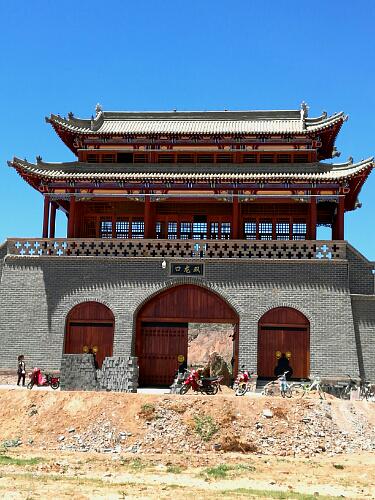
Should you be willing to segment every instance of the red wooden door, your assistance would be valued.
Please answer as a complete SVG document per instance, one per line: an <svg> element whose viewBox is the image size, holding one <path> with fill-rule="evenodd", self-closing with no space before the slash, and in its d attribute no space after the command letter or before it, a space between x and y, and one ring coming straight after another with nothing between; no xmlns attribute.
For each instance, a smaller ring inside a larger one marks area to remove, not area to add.
<svg viewBox="0 0 375 500"><path fill-rule="evenodd" d="M293 370L293 378L305 378L309 376L309 360L310 356L309 349L309 322L305 316L296 309L285 307L279 307L269 311L259 320L258 341L258 377L274 377L274 373L278 359L275 353L290 353L289 363Z"/></svg>
<svg viewBox="0 0 375 500"><path fill-rule="evenodd" d="M96 359L99 368L101 368L104 358L113 354L113 324L97 323L99 324L75 323L71 322L69 326L69 331L66 338L65 349L65 353L74 354L82 354L85 346L89 349L97 350L96 355Z"/></svg>
<svg viewBox="0 0 375 500"><path fill-rule="evenodd" d="M182 355L187 359L188 333L188 324L165 324L161 323L149 324L146 323L141 325L141 350L138 357L139 369L139 381L140 385L171 385L179 365L178 356Z"/></svg>
<svg viewBox="0 0 375 500"><path fill-rule="evenodd" d="M275 353L290 353L289 363L293 370L293 378L304 378L308 377L308 334L307 329L290 327L291 328L263 327L259 331L258 360L258 377L274 377L274 372L278 359Z"/></svg>
<svg viewBox="0 0 375 500"><path fill-rule="evenodd" d="M113 314L108 307L103 304L96 302L87 302L76 305L69 313L67 320L64 352L67 354L82 354L85 348L88 350L96 350L96 360L100 368L105 357L112 356L113 352L114 324L114 318Z"/></svg>

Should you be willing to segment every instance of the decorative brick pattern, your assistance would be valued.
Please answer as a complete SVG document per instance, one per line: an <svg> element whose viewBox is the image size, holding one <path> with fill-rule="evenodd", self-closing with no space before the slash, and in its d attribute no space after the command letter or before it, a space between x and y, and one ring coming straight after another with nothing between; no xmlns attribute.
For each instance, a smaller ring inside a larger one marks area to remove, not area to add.
<svg viewBox="0 0 375 500"><path fill-rule="evenodd" d="M248 259L316 259L321 260L344 259L346 246L344 242L321 241L275 241L262 241L240 240L227 241L215 240L200 241L190 240L159 240L93 239L18 239L16 240L8 240L8 253L12 255L29 256L64 256L131 257L186 258L202 258L206 259L221 258Z"/></svg>

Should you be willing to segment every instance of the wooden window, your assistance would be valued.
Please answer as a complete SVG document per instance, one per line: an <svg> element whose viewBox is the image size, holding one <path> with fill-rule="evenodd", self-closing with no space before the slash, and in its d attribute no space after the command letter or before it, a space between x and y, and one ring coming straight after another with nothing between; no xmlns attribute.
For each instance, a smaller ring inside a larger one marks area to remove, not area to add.
<svg viewBox="0 0 375 500"><path fill-rule="evenodd" d="M292 239L295 240L305 240L306 238L307 226L305 222L300 221L293 222L292 229Z"/></svg>
<svg viewBox="0 0 375 500"><path fill-rule="evenodd" d="M244 154L243 157L243 163L257 163L257 155L255 153L251 153L249 154Z"/></svg>
<svg viewBox="0 0 375 500"><path fill-rule="evenodd" d="M225 240L229 240L231 236L231 223L229 222L224 222L222 223L221 224L221 238L219 239Z"/></svg>
<svg viewBox="0 0 375 500"><path fill-rule="evenodd" d="M217 222L211 222L210 227L210 239L216 240L214 239L219 239L219 223Z"/></svg>
<svg viewBox="0 0 375 500"><path fill-rule="evenodd" d="M134 154L134 158L133 159L134 163L148 163L148 154Z"/></svg>
<svg viewBox="0 0 375 500"><path fill-rule="evenodd" d="M177 222L168 222L168 231L167 238L170 239L177 239L177 230L178 226Z"/></svg>
<svg viewBox="0 0 375 500"><path fill-rule="evenodd" d="M134 239L143 239L144 237L144 221L139 220L137 221L132 221L131 226L131 237Z"/></svg>
<svg viewBox="0 0 375 500"><path fill-rule="evenodd" d="M88 154L87 157L87 162L90 163L97 163L99 162L98 155L96 154Z"/></svg>
<svg viewBox="0 0 375 500"><path fill-rule="evenodd" d="M112 220L101 220L100 223L100 229L99 234L100 232L100 238L106 239L111 238L112 238Z"/></svg>
<svg viewBox="0 0 375 500"><path fill-rule="evenodd" d="M157 221L155 224L155 229L156 237L157 239L161 239L163 236L162 230L163 226L163 223L161 221Z"/></svg>
<svg viewBox="0 0 375 500"><path fill-rule="evenodd" d="M157 159L158 161L158 163L174 163L174 155L172 154L159 154Z"/></svg>
<svg viewBox="0 0 375 500"><path fill-rule="evenodd" d="M197 163L213 163L214 161L214 155L212 154L198 154L197 157Z"/></svg>
<svg viewBox="0 0 375 500"><path fill-rule="evenodd" d="M180 225L180 239L184 239L184 240L193 238L192 237L192 223L190 222L181 222Z"/></svg>
<svg viewBox="0 0 375 500"><path fill-rule="evenodd" d="M277 155L277 162L282 163L290 163L291 161L291 155L289 154L282 153Z"/></svg>
<svg viewBox="0 0 375 500"><path fill-rule="evenodd" d="M192 234L193 239L203 240L207 239L207 222L193 222L193 236Z"/></svg>
<svg viewBox="0 0 375 500"><path fill-rule="evenodd" d="M256 240L257 238L257 222L255 221L245 221L244 226L244 236L246 240Z"/></svg>
<svg viewBox="0 0 375 500"><path fill-rule="evenodd" d="M273 163L274 161L274 155L272 154L265 153L261 153L260 156L260 162L263 163Z"/></svg>
<svg viewBox="0 0 375 500"><path fill-rule="evenodd" d="M129 238L129 229L130 229L129 225L129 221L125 220L119 220L115 222L116 238L126 239Z"/></svg>
<svg viewBox="0 0 375 500"><path fill-rule="evenodd" d="M114 163L115 161L115 155L113 154L103 154L102 157L101 161L104 163Z"/></svg>
<svg viewBox="0 0 375 500"><path fill-rule="evenodd" d="M268 221L260 221L259 224L259 239L262 240L272 240L273 232L273 224L271 220L266 220Z"/></svg>
<svg viewBox="0 0 375 500"><path fill-rule="evenodd" d="M177 157L177 162L180 163L194 163L194 155L192 154L178 154Z"/></svg>
<svg viewBox="0 0 375 500"><path fill-rule="evenodd" d="M216 157L216 163L232 163L233 161L233 156L230 154L217 154Z"/></svg>
<svg viewBox="0 0 375 500"><path fill-rule="evenodd" d="M290 225L289 221L280 221L276 222L276 239L279 240L289 240L290 238Z"/></svg>
<svg viewBox="0 0 375 500"><path fill-rule="evenodd" d="M309 161L308 154L306 153L297 153L299 154L295 154L294 158L294 162L299 163L307 163Z"/></svg>

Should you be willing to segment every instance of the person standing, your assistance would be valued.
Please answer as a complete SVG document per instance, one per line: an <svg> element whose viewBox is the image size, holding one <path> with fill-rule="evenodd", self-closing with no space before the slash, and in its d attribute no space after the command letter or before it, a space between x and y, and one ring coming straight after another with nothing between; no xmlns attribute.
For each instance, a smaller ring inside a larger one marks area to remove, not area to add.
<svg viewBox="0 0 375 500"><path fill-rule="evenodd" d="M17 385L19 386L22 378L22 385L24 388L25 384L25 379L26 371L25 366L24 355L19 355L18 358L18 368L17 372L18 374L18 378Z"/></svg>

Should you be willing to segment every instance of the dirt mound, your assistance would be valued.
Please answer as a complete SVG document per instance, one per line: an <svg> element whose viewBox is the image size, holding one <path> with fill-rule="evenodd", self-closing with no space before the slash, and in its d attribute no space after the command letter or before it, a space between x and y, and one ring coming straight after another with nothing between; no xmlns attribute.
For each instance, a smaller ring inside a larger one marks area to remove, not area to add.
<svg viewBox="0 0 375 500"><path fill-rule="evenodd" d="M160 396L141 394L78 392L23 391L10 389L0 391L0 425L1 445L6 448L22 446L40 449L90 452L175 453L188 452L199 453L213 450L223 452L235 451L268 455L295 456L311 456L324 453L331 455L362 450L367 451L375 450L375 404L370 402L309 399L285 400L277 397L269 398L254 395L237 398L229 391L213 397L198 395L175 396L171 395Z"/></svg>

